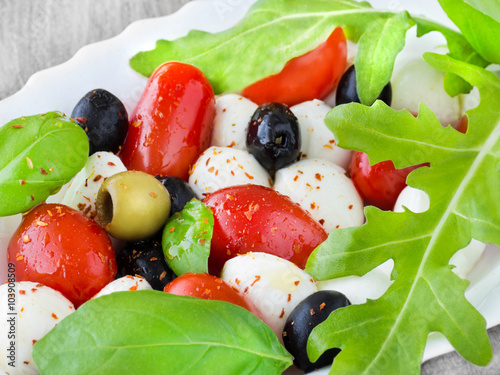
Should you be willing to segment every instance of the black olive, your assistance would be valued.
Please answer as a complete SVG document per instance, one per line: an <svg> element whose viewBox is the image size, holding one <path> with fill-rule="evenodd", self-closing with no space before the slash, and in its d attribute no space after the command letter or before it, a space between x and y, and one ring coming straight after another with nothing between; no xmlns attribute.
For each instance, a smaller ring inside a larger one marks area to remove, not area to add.
<svg viewBox="0 0 500 375"><path fill-rule="evenodd" d="M157 175L156 177L165 187L169 191L171 202L170 215L171 217L174 213L182 211L185 205L192 199L196 197L195 193L189 185L183 180L177 177L173 176L168 176L164 177Z"/></svg>
<svg viewBox="0 0 500 375"><path fill-rule="evenodd" d="M103 151L118 152L120 147L123 143L128 130L128 114L122 102L115 96L109 92L103 89L96 89L87 93L77 104L73 110L71 116L86 132L89 139L90 147L89 155L99 151Z"/></svg>
<svg viewBox="0 0 500 375"><path fill-rule="evenodd" d="M253 115L250 121L247 135L246 144L249 152L258 160L260 164L272 174L277 170L286 166L292 163L298 159L301 145L300 132L297 118L295 116L286 105L278 103L268 103L259 106Z"/></svg>
<svg viewBox="0 0 500 375"><path fill-rule="evenodd" d="M336 105L345 104L353 102L360 103L360 100L358 96L357 88L356 73L354 65L352 65L342 76L337 87L336 96ZM390 106L392 99L392 89L390 81L383 89L377 99L381 100Z"/></svg>
<svg viewBox="0 0 500 375"><path fill-rule="evenodd" d="M117 254L117 278L129 275L133 276L138 275L144 277L151 285L153 289L163 291L164 286L177 277L166 262L160 242L152 240L146 240L138 242L129 243Z"/></svg>
<svg viewBox="0 0 500 375"><path fill-rule="evenodd" d="M341 350L333 347L321 355L317 362L311 363L307 354L307 342L310 334L315 327L327 319L331 312L339 308L350 305L350 301L341 293L334 291L326 290L317 292L309 296L299 303L291 313L288 318L284 326L283 337L284 346L294 358L294 364L300 369L307 373L314 370L331 364L334 358Z"/></svg>

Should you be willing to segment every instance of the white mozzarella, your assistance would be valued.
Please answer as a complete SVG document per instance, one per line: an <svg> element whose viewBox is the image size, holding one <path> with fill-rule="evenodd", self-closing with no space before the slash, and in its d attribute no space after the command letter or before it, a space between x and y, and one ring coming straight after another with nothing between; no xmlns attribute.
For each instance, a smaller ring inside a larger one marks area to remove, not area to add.
<svg viewBox="0 0 500 375"><path fill-rule="evenodd" d="M258 107L255 103L237 94L227 94L217 97L215 107L214 129L213 129L211 145L213 146L232 147L243 150L247 150L246 143L247 132L250 119Z"/></svg>
<svg viewBox="0 0 500 375"><path fill-rule="evenodd" d="M97 152L89 157L84 167L74 178L63 198L62 203L80 211L90 218L94 218L96 214L96 209L95 204L98 191L105 179L115 174L126 170L120 158L109 152Z"/></svg>
<svg viewBox="0 0 500 375"><path fill-rule="evenodd" d="M391 106L395 109L406 109L414 113L418 113L418 109L420 102L425 102L430 109L436 114L439 120L442 125L456 125L461 117L462 110L460 100L458 96L453 98L448 95L444 89L443 84L443 73L429 66L422 58L409 61L391 80L393 94Z"/></svg>
<svg viewBox="0 0 500 375"><path fill-rule="evenodd" d="M349 165L351 158L351 151L343 149L337 146L337 142L334 135L326 126L324 120L331 107L319 100L314 100L305 102L292 107L291 110L297 118L299 122L301 137L301 153L303 158L314 158L327 160L346 169Z"/></svg>
<svg viewBox="0 0 500 375"><path fill-rule="evenodd" d="M246 295L257 308L266 324L274 331L280 340L286 320L291 312L303 299L317 291L316 282L311 276L291 262L270 254L260 253L247 253L247 254L235 257L227 261L221 273L221 278Z"/></svg>
<svg viewBox="0 0 500 375"><path fill-rule="evenodd" d="M201 154L195 164L193 165L189 179L189 184L199 199L203 199L206 194L213 192L226 187L247 184L262 185L270 188L272 181L268 173L258 162L252 155L245 151L226 147L210 147Z"/></svg>
<svg viewBox="0 0 500 375"><path fill-rule="evenodd" d="M485 249L486 245L483 243L471 238L471 242L464 248L457 251L450 259L449 264L454 265L453 271L462 278L466 278L469 273L477 263ZM403 206L416 213L426 212L430 206L430 201L428 195L421 190L408 186L401 192L396 202L394 209L395 212L403 212Z"/></svg>
<svg viewBox="0 0 500 375"><path fill-rule="evenodd" d="M111 282L104 287L101 291L96 294L93 298L96 298L116 292L129 291L145 290L152 289L151 285L144 279L139 277L127 275Z"/></svg>
<svg viewBox="0 0 500 375"><path fill-rule="evenodd" d="M337 228L344 228L362 225L364 221L363 202L352 182L345 174L344 169L325 160L311 159L304 159L276 172L274 189L280 193L288 196L311 214L314 219L321 223L327 232Z"/></svg>
<svg viewBox="0 0 500 375"><path fill-rule="evenodd" d="M43 337L63 319L74 311L74 305L58 291L43 285L32 282L18 282L10 284L4 284L0 286L0 333L0 369L11 375L22 375L39 374L32 357L32 350L34 343ZM11 341L15 341L16 348L15 353L15 368L9 366ZM10 310L9 299L9 288L14 285L15 297L14 311ZM15 331L11 330L9 319L16 318ZM15 333L15 339L10 339L8 333ZM15 316L8 313L16 312Z"/></svg>

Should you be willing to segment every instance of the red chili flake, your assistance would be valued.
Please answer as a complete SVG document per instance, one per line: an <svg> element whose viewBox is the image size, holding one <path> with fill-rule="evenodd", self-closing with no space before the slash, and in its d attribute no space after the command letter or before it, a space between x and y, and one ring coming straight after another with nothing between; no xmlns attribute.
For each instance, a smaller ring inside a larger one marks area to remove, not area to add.
<svg viewBox="0 0 500 375"><path fill-rule="evenodd" d="M31 289L32 293L36 292L38 290L35 288L33 288Z"/></svg>
<svg viewBox="0 0 500 375"><path fill-rule="evenodd" d="M157 257L154 257L150 258L150 261L156 261L159 259Z"/></svg>
<svg viewBox="0 0 500 375"><path fill-rule="evenodd" d="M226 194L226 199L233 200L235 199L232 195Z"/></svg>
<svg viewBox="0 0 500 375"><path fill-rule="evenodd" d="M340 226L341 225L336 225L336 229L338 229Z"/></svg>
<svg viewBox="0 0 500 375"><path fill-rule="evenodd" d="M297 174L293 179L293 181L297 181L299 177Z"/></svg>
<svg viewBox="0 0 500 375"><path fill-rule="evenodd" d="M333 147L330 145L324 145L323 147L333 150Z"/></svg>
<svg viewBox="0 0 500 375"><path fill-rule="evenodd" d="M33 202L35 199L34 195L31 195L30 197Z"/></svg>
<svg viewBox="0 0 500 375"><path fill-rule="evenodd" d="M303 171L299 170L297 172L301 174L303 174Z"/></svg>
<svg viewBox="0 0 500 375"><path fill-rule="evenodd" d="M349 209L352 209L353 207L352 203L351 205L348 206Z"/></svg>
<svg viewBox="0 0 500 375"><path fill-rule="evenodd" d="M175 227L171 227L169 230L169 232L173 233L175 231Z"/></svg>
<svg viewBox="0 0 500 375"><path fill-rule="evenodd" d="M56 314L54 313L52 313L51 316L55 319L57 320L58 318Z"/></svg>
<svg viewBox="0 0 500 375"><path fill-rule="evenodd" d="M86 207L86 204L82 203L78 203L77 207L79 211L84 211Z"/></svg>
<svg viewBox="0 0 500 375"><path fill-rule="evenodd" d="M230 148L231 148L235 146L236 145L234 141L232 141L230 145L226 146Z"/></svg>
<svg viewBox="0 0 500 375"><path fill-rule="evenodd" d="M320 304L320 310L324 309L324 308L326 304L324 302Z"/></svg>
<svg viewBox="0 0 500 375"><path fill-rule="evenodd" d="M100 258L103 264L105 263L105 258L103 254L99 252L98 255Z"/></svg>
<svg viewBox="0 0 500 375"><path fill-rule="evenodd" d="M40 283L36 284L36 288L37 287L39 288L44 287L44 285Z"/></svg>
<svg viewBox="0 0 500 375"><path fill-rule="evenodd" d="M291 294L288 294L287 301L288 302L292 301L291 300Z"/></svg>
<svg viewBox="0 0 500 375"><path fill-rule="evenodd" d="M32 345L35 345L38 340L33 339L32 341Z"/></svg>
<svg viewBox="0 0 500 375"><path fill-rule="evenodd" d="M48 226L48 224L40 220L37 220L36 222L36 226L44 227Z"/></svg>
<svg viewBox="0 0 500 375"><path fill-rule="evenodd" d="M285 313L284 308L282 308L281 315L280 313L279 317L281 320L283 318Z"/></svg>
<svg viewBox="0 0 500 375"><path fill-rule="evenodd" d="M234 171L231 170L230 172L232 176L236 176L235 175Z"/></svg>
<svg viewBox="0 0 500 375"><path fill-rule="evenodd" d="M198 241L200 245L204 245L206 241L205 239L201 238L202 239L198 239L200 240Z"/></svg>
<svg viewBox="0 0 500 375"><path fill-rule="evenodd" d="M310 209L315 209L316 207L316 205L314 201L313 203L311 203L310 207L312 208Z"/></svg>
<svg viewBox="0 0 500 375"><path fill-rule="evenodd" d="M255 177L251 175L246 172L245 171L245 175L251 180L255 179L253 178Z"/></svg>
<svg viewBox="0 0 500 375"><path fill-rule="evenodd" d="M136 127L140 127L143 123L142 121L135 121L132 125L132 126L138 128Z"/></svg>
<svg viewBox="0 0 500 375"><path fill-rule="evenodd" d="M22 180L21 178L20 183L21 186L26 184L26 182L23 178Z"/></svg>
<svg viewBox="0 0 500 375"><path fill-rule="evenodd" d="M316 173L315 176L316 179L320 181L321 181L322 178L320 173Z"/></svg>
<svg viewBox="0 0 500 375"><path fill-rule="evenodd" d="M209 157L206 162L206 165L207 167L210 161L211 157Z"/></svg>
<svg viewBox="0 0 500 375"><path fill-rule="evenodd" d="M83 117L78 117L74 119L76 120L76 121L84 125L87 123L87 118Z"/></svg>
<svg viewBox="0 0 500 375"><path fill-rule="evenodd" d="M237 292L238 293L240 293L240 291L237 287L233 286L231 286L233 290ZM218 288L220 288L219 286Z"/></svg>
<svg viewBox="0 0 500 375"><path fill-rule="evenodd" d="M17 125L12 125L12 129L13 128L19 129L24 127L20 124L15 124Z"/></svg>
<svg viewBox="0 0 500 375"><path fill-rule="evenodd" d="M154 192L150 192L150 195L154 198L156 198L158 195Z"/></svg>
<svg viewBox="0 0 500 375"><path fill-rule="evenodd" d="M20 311L23 312L24 312L24 307L22 307Z"/></svg>
<svg viewBox="0 0 500 375"><path fill-rule="evenodd" d="M47 210L47 212L51 218L53 216L52 212L49 210Z"/></svg>
<svg viewBox="0 0 500 375"><path fill-rule="evenodd" d="M225 113L227 109L225 108L221 111L224 113Z"/></svg>
<svg viewBox="0 0 500 375"><path fill-rule="evenodd" d="M321 225L324 225L325 221L324 219L320 219L319 222Z"/></svg>
<svg viewBox="0 0 500 375"><path fill-rule="evenodd" d="M127 275L124 277L131 279L133 279L133 276L129 275Z"/></svg>
<svg viewBox="0 0 500 375"><path fill-rule="evenodd" d="M138 284L136 284L136 285L129 288L130 291L137 291L138 287Z"/></svg>
<svg viewBox="0 0 500 375"><path fill-rule="evenodd" d="M33 169L33 164L30 158L28 157L26 157L28 167L30 168L28 169Z"/></svg>
<svg viewBox="0 0 500 375"><path fill-rule="evenodd" d="M249 287L247 286L244 291L244 292L242 293L247 294L249 290Z"/></svg>
<svg viewBox="0 0 500 375"><path fill-rule="evenodd" d="M49 173L46 171L42 168L40 168L40 172L42 175L46 175Z"/></svg>
<svg viewBox="0 0 500 375"><path fill-rule="evenodd" d="M314 309L310 309L310 314L311 316L315 315L315 313Z"/></svg>
<svg viewBox="0 0 500 375"><path fill-rule="evenodd" d="M26 243L24 244L31 242L31 240L29 236L27 235L23 235L23 243Z"/></svg>
<svg viewBox="0 0 500 375"><path fill-rule="evenodd" d="M298 280L293 283L297 286L300 284L300 280Z"/></svg>
<svg viewBox="0 0 500 375"><path fill-rule="evenodd" d="M204 224L208 224L209 221L208 218L205 218L202 220Z"/></svg>
<svg viewBox="0 0 500 375"><path fill-rule="evenodd" d="M241 281L237 278L235 278L235 282L238 286L239 285Z"/></svg>
<svg viewBox="0 0 500 375"><path fill-rule="evenodd" d="M23 361L24 364L29 365L30 362L28 361Z"/></svg>
<svg viewBox="0 0 500 375"><path fill-rule="evenodd" d="M100 175L97 175L93 180L94 182L98 182L101 178L102 179L103 176L99 174Z"/></svg>
<svg viewBox="0 0 500 375"><path fill-rule="evenodd" d="M256 275L255 278L255 280L249 285L253 287L255 283L259 281L261 277L260 275Z"/></svg>
<svg viewBox="0 0 500 375"><path fill-rule="evenodd" d="M226 163L230 163L231 161L232 160L228 159L227 158Z"/></svg>
<svg viewBox="0 0 500 375"><path fill-rule="evenodd" d="M209 297L210 297L212 293L210 289L205 289L205 290L202 295L202 296Z"/></svg>
<svg viewBox="0 0 500 375"><path fill-rule="evenodd" d="M163 271L159 277L160 282L161 281L165 278L167 273L165 272L167 271Z"/></svg>
<svg viewBox="0 0 500 375"><path fill-rule="evenodd" d="M108 162L107 165L110 166L117 166L112 162Z"/></svg>
<svg viewBox="0 0 500 375"><path fill-rule="evenodd" d="M208 170L208 172L212 173L215 169L213 165L212 168L211 166Z"/></svg>
<svg viewBox="0 0 500 375"><path fill-rule="evenodd" d="M88 187L88 179L86 179L84 185L86 187Z"/></svg>
<svg viewBox="0 0 500 375"><path fill-rule="evenodd" d="M19 293L21 295L25 295L26 293L26 291L24 290L20 290Z"/></svg>

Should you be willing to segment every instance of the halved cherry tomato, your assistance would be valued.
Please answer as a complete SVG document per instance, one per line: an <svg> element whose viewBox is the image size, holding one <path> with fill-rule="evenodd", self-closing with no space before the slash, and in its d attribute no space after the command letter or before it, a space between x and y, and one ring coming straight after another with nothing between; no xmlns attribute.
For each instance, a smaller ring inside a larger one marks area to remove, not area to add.
<svg viewBox="0 0 500 375"><path fill-rule="evenodd" d="M460 132L464 134L467 133L468 125L468 119L467 115L463 115L456 126L455 129Z"/></svg>
<svg viewBox="0 0 500 375"><path fill-rule="evenodd" d="M209 260L209 272L218 275L227 260L239 254L244 254L251 251L269 253L293 262L300 268L304 268L308 258L312 251L327 238L327 234L321 225L312 218L308 213L286 196L280 194L269 188L256 185L241 185L222 189L210 194L205 198L204 202L212 211L214 215L214 229Z"/></svg>
<svg viewBox="0 0 500 375"><path fill-rule="evenodd" d="M223 280L219 278L205 273L201 274L197 273L186 273L175 279L169 283L164 287L164 292L179 295L185 295L210 300L217 300L229 302L241 306L260 318L260 314L251 301L246 296Z"/></svg>
<svg viewBox="0 0 500 375"><path fill-rule="evenodd" d="M353 182L364 201L368 205L373 205L383 210L392 210L393 207L400 193L406 186L406 179L409 173L415 169L428 164L422 164L401 169L395 169L393 162L389 160L380 162L371 166L367 154L362 152L354 151L349 169L352 182Z"/></svg>
<svg viewBox="0 0 500 375"><path fill-rule="evenodd" d="M269 76L250 85L243 90L242 95L259 105L268 102L279 102L292 106L296 104L314 99L321 99L328 95L336 86L345 70L347 62L347 52L346 39L342 29L338 26L331 34L326 42L320 45L315 49L301 56L295 58L287 62L282 71L277 74Z"/></svg>
<svg viewBox="0 0 500 375"><path fill-rule="evenodd" d="M16 274L16 280L38 282L59 291L74 303L76 307L88 300L110 282L114 280L117 270L115 254L110 239L106 233L98 224L81 213L67 206L56 204L40 204L27 213L8 244L8 261L15 264Z"/></svg>
<svg viewBox="0 0 500 375"><path fill-rule="evenodd" d="M153 175L174 176L187 180L189 170L201 152L209 146L213 124L215 100L213 91L207 79L199 69L190 65L178 62L168 62L159 66L151 76L143 94L137 106L131 115L129 130L120 156L127 169L139 170Z"/></svg>

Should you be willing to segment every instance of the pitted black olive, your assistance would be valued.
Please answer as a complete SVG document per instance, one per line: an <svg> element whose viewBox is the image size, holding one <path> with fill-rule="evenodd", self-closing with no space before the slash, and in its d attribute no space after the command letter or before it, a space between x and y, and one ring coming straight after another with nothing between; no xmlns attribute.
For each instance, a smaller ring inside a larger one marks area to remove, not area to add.
<svg viewBox="0 0 500 375"><path fill-rule="evenodd" d="M341 78L337 87L336 96L336 105L345 104L353 102L360 103L360 101L357 90L356 70L354 64L349 68L348 68ZM390 106L392 99L392 89L390 81L383 89L377 99L381 100Z"/></svg>
<svg viewBox="0 0 500 375"><path fill-rule="evenodd" d="M187 183L183 180L177 177L171 176L161 177L163 176L155 176L165 187L169 191L171 202L170 215L171 217L174 213L182 211L185 205L192 199L196 197L195 193Z"/></svg>

